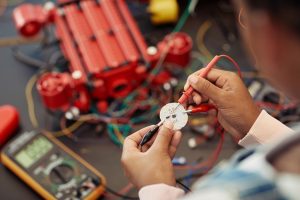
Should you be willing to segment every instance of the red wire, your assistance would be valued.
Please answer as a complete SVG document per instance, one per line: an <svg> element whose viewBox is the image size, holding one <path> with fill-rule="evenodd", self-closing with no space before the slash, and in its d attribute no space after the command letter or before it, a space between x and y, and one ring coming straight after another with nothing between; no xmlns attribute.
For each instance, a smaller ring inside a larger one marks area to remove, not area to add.
<svg viewBox="0 0 300 200"><path fill-rule="evenodd" d="M216 148L210 157L212 158L210 159L209 159L196 165L190 165L178 166L174 166L175 169L180 170L196 170L203 167L207 167L208 169L204 172L206 173L211 169L217 160L219 156L223 146L224 140L224 132L219 124L218 125L217 129L216 129L220 136L220 139L218 143Z"/></svg>
<svg viewBox="0 0 300 200"><path fill-rule="evenodd" d="M241 70L238 64L234 59L227 55L219 55L219 58L225 58L231 62L233 64L237 71L239 76L242 78L242 75Z"/></svg>

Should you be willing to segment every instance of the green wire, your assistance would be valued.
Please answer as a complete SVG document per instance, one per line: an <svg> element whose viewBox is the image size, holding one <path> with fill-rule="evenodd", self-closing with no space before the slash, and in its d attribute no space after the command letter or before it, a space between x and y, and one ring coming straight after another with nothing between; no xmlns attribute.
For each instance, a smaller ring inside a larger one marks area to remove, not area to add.
<svg viewBox="0 0 300 200"><path fill-rule="evenodd" d="M191 0L189 0L189 1L183 13L175 27L172 32L178 32L182 29L188 18L190 14L189 11L189 7L191 3Z"/></svg>

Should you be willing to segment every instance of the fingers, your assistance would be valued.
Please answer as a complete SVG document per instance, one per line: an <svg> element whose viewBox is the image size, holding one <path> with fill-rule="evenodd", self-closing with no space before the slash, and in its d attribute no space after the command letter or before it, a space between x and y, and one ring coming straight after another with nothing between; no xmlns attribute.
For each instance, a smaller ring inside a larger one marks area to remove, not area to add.
<svg viewBox="0 0 300 200"><path fill-rule="evenodd" d="M124 152L129 151L139 151L138 147L143 137L154 125L153 125L146 127L134 133L129 136L124 140L123 149Z"/></svg>
<svg viewBox="0 0 300 200"><path fill-rule="evenodd" d="M223 90L215 85L209 81L205 79L198 76L193 75L189 77L188 81L191 86L198 92L206 96L216 102L218 101L223 92Z"/></svg>
<svg viewBox="0 0 300 200"><path fill-rule="evenodd" d="M173 123L169 121L166 121L162 127L160 129L157 135L156 139L153 144L151 148L157 150L168 151L170 143L171 143L174 133L173 129L172 131L173 125Z"/></svg>
<svg viewBox="0 0 300 200"><path fill-rule="evenodd" d="M145 152L151 147L155 140L157 136L157 132L151 139L150 141L143 145L141 151L144 152Z"/></svg>
<svg viewBox="0 0 300 200"><path fill-rule="evenodd" d="M234 77L238 77L236 73L229 71L222 70L218 69L211 69L211 70L207 75L205 78L206 79L210 82L221 88L223 88L223 87L226 82L226 80L232 79ZM190 75L188 79L192 76L198 76L200 72L204 70L205 69L202 69ZM186 91L190 85L189 81L188 80L185 84L184 89Z"/></svg>
<svg viewBox="0 0 300 200"><path fill-rule="evenodd" d="M202 102L202 98L201 98L200 94L193 92L195 93L192 93L193 98L193 102L197 105L198 105Z"/></svg>
<svg viewBox="0 0 300 200"><path fill-rule="evenodd" d="M169 149L169 154L172 159L175 155L177 148L179 145L182 137L182 133L180 131L176 131L173 136Z"/></svg>

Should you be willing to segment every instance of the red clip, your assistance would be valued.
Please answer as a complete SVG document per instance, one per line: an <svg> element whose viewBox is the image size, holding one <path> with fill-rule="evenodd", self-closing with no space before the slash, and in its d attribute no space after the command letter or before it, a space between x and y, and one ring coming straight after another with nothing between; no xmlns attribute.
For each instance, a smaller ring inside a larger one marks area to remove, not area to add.
<svg viewBox="0 0 300 200"><path fill-rule="evenodd" d="M210 104L201 104L201 105L197 107L192 109L190 112L191 113L195 113L208 112L209 110L216 109L216 107L214 105Z"/></svg>

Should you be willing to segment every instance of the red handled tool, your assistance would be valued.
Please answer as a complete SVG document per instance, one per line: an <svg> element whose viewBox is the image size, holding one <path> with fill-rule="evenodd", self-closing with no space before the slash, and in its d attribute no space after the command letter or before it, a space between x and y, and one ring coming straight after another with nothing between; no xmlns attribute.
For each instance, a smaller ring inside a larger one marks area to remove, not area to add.
<svg viewBox="0 0 300 200"><path fill-rule="evenodd" d="M230 56L224 55L216 55L208 64L203 70L203 71L200 72L199 77L205 78L211 70L217 63L221 58L225 58L229 60L234 66L237 70L240 77L241 77L241 73L240 69L238 65ZM184 104L188 99L193 92L195 90L190 86L182 95L179 99L178 102L180 104Z"/></svg>
<svg viewBox="0 0 300 200"><path fill-rule="evenodd" d="M211 69L216 65L220 58L220 56L215 56L210 62L204 69L204 70L200 72L199 77L205 78ZM182 95L179 99L178 102L179 104L183 104L187 101L189 97L192 93L195 90L190 86Z"/></svg>

